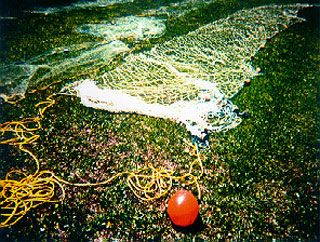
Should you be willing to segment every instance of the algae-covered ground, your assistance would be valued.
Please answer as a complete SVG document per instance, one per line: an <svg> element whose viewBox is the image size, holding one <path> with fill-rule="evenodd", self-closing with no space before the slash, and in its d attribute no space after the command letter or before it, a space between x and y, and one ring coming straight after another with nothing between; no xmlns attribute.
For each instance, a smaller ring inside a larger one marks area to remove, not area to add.
<svg viewBox="0 0 320 242"><path fill-rule="evenodd" d="M31 210L15 225L0 229L0 241L91 241L97 239L121 239L125 241L170 241L191 240L196 241L273 239L315 241L319 238L319 129L320 125L319 76L320 51L319 30L319 8L310 8L301 13L308 21L294 25L273 38L252 58L253 66L261 68L261 73L232 100L242 111L247 110L250 114L239 126L227 132L210 134L210 148L201 150L205 157L203 161L204 173L200 181L201 195L199 216L194 226L186 230L173 226L166 211L167 203L171 194L178 189L185 188L197 193L196 188L175 182L168 195L154 201L144 202L138 199L128 187L125 174L104 186L81 187L65 186L66 198L60 203L46 203ZM116 114L84 107L78 98L71 96L59 95L54 98L57 104L45 111L39 138L33 145L27 146L39 158L41 170L50 170L60 177L75 182L93 182L102 181L122 171L133 171L150 164L176 170L177 175L184 174L195 157L186 152L187 145L184 140L191 141L190 136L185 127L172 121L133 114ZM82 21L93 22L107 12L114 15L118 10L135 13L146 5L141 4L135 9L120 5L110 9L93 9L86 13L82 10L71 11L66 18L57 13L50 17L56 22L51 22L42 15L30 20L26 13L18 21L30 21L34 26L33 31L39 31L39 35L28 35L18 28L16 33L21 33L21 38L13 38L14 32L7 31L6 45L10 50L1 50L1 59L7 61L27 59L64 42L76 43L83 41L72 30L68 36L68 27L72 28ZM139 48L148 48L155 43L185 33L217 18L224 17L240 8L262 5L267 1L217 1L211 5L191 12L184 17L169 19L164 37L137 44ZM34 105L44 100L51 94L60 90L61 83L37 92L28 94L25 99L13 105L0 101L0 123L36 116L38 111ZM17 169L31 174L35 170L34 161L29 155L12 146L0 145L1 180L10 170ZM41 31L37 21L44 21L43 26L51 26L56 33ZM27 50L19 53L19 47ZM41 41L47 37L49 41ZM10 23L5 27L10 29ZM60 29L56 26L66 26Z"/></svg>

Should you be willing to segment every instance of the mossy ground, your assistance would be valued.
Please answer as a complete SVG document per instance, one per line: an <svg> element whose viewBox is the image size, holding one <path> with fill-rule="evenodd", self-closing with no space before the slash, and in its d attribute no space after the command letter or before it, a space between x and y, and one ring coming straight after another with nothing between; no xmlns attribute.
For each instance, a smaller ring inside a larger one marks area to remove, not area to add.
<svg viewBox="0 0 320 242"><path fill-rule="evenodd" d="M0 238L12 241L43 241L47 240L86 241L96 238L116 238L126 240L158 240L168 241L178 239L214 240L249 239L299 239L315 241L319 231L319 183L319 93L319 34L318 17L313 20L309 16L316 16L316 10L312 14L305 12L311 21L293 26L269 41L253 60L253 66L261 68L261 75L252 79L251 85L243 88L233 101L242 110L248 110L250 114L239 126L225 133L211 134L210 139L210 149L203 151L207 159L203 161L205 172L201 180L200 218L197 226L189 233L173 227L166 212L167 196L152 202L140 202L126 184L125 175L105 186L85 188L66 186L66 198L62 203L46 204L32 210L14 226L2 229ZM171 121L132 114L115 114L83 107L77 98L69 96L56 96L56 105L47 110L42 121L41 138L30 148L39 158L42 170L51 170L64 179L77 182L99 182L118 172L127 170L134 171L148 163L169 168L175 168L178 174L185 172L193 158L185 150L186 146L183 140L191 140L183 126ZM58 86L31 94L14 106L1 102L1 122L37 115L34 105L43 100L51 93L60 90ZM0 145L0 154L2 166L0 173L2 177L13 168L30 172L34 170L33 159L13 147ZM68 39L48 38L52 45L42 41L40 48L32 52L33 46L26 45L26 39L16 40L17 44L9 41L11 57L5 54L7 60L23 59L15 48L25 48L33 54L60 44L65 41L82 41L65 33ZM218 15L224 16L243 6L237 1L219 1L215 7ZM195 10L183 19L172 20L172 26L181 26L181 22L192 29L197 27L191 17L202 15ZM61 18L61 22L50 23L56 31L58 25L73 24L76 20L70 15L71 22ZM175 28L175 33L170 32L170 27L164 39L183 33L185 29ZM175 183L170 194L182 187L180 183ZM99 13L93 13L87 22L98 17ZM261 5L264 1L256 1L250 4ZM40 39L51 33L45 32ZM195 187L186 187L195 192ZM76 16L82 16L78 10ZM201 24L209 20L202 19Z"/></svg>

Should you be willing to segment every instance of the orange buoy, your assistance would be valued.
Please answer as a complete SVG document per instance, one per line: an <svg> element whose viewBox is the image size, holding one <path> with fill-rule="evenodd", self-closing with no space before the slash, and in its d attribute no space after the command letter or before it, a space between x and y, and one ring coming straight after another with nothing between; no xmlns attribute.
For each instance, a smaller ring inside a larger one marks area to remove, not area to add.
<svg viewBox="0 0 320 242"><path fill-rule="evenodd" d="M195 197L191 192L184 190L180 190L175 193L169 200L167 209L169 216L174 224L178 226L184 227L192 225L195 221L198 215L199 211L199 205L196 198Z"/></svg>

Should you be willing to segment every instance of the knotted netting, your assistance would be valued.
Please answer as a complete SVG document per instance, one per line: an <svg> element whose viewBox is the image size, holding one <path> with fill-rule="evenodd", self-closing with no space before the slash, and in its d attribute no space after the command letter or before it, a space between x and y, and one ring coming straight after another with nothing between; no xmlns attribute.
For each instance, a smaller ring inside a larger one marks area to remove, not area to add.
<svg viewBox="0 0 320 242"><path fill-rule="evenodd" d="M57 49L31 60L25 64L4 66L1 74L2 80L9 80L13 83L21 79L20 88L13 88L12 94L23 93L32 79L37 82L67 73L73 77L79 75L71 68L81 66L87 72L96 73L95 78L75 82L62 89L61 93L77 94L85 106L117 112L134 112L151 116L171 119L185 124L187 128L193 135L200 136L203 130L224 131L237 125L242 121L235 111L236 107L229 99L236 95L246 82L256 75L257 71L251 66L251 58L267 40L288 26L304 20L296 16L297 12L306 5L293 5L289 6L270 6L240 11L228 17L202 27L184 36L180 36L156 46L149 51L136 54L128 54L120 65L99 75L97 71L105 59L107 63L112 56L127 51L126 45L119 41L84 44ZM55 202L64 200L65 192L62 184L77 186L96 186L105 185L119 176L128 175L127 184L140 199L147 201L158 198L168 193L174 180L196 185L200 197L200 187L198 181L203 174L202 157L195 143L193 152L198 156L190 165L189 172L181 176L175 176L174 171L148 166L133 172L127 171L121 172L102 182L92 183L73 183L61 178L50 171L40 171L40 164L38 158L24 146L33 143L41 136L35 132L42 129L40 122L46 109L54 105L55 93L34 107L40 108L38 117L26 118L21 121L6 122L0 126L1 133L13 132L17 137L0 141L1 144L15 145L34 159L37 168L34 174L29 175L15 170L9 173L4 180L0 180L3 199L0 203L5 213L0 214L5 219L0 223L0 227L13 225L31 209L45 202ZM21 176L21 180L14 180L11 175L16 173ZM38 68L50 70L42 75ZM193 171L196 167L201 171L195 176ZM120 51L110 52L110 45L117 48L112 48ZM58 197L55 191L60 189L62 193Z"/></svg>
<svg viewBox="0 0 320 242"><path fill-rule="evenodd" d="M226 18L213 22L187 34L158 45L149 51L136 54L130 54L124 58L124 62L116 68L108 71L92 80L86 80L74 83L68 87L71 92L76 92L84 105L95 108L108 110L114 112L134 112L151 116L171 119L186 124L187 129L194 135L198 135L205 130L214 131L222 131L236 126L242 121L235 111L236 108L229 99L239 92L243 85L259 72L251 66L251 57L265 44L267 40L292 24L303 21L296 13L305 5L287 5L285 6L265 6L252 9L239 11Z"/></svg>

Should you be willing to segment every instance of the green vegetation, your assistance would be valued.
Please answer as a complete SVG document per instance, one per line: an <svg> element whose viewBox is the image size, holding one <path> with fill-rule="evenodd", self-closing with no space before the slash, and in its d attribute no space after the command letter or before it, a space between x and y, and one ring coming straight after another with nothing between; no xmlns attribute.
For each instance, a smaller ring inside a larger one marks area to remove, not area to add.
<svg viewBox="0 0 320 242"><path fill-rule="evenodd" d="M203 150L206 157L204 161L205 172L200 182L202 194L200 205L201 222L190 233L174 229L166 212L169 195L153 202L142 202L137 199L127 185L124 176L105 186L84 188L66 186L66 200L60 204L45 204L30 211L26 217L10 228L3 228L0 232L0 240L47 241L63 240L70 241L87 241L97 238L115 238L127 240L143 240L172 241L176 239L203 241L207 240L256 239L298 239L316 241L319 225L319 129L320 125L319 76L320 47L318 18L309 18L317 15L317 11L303 10L310 21L292 26L271 40L253 59L253 66L261 68L262 75L253 79L250 86L244 87L232 101L243 110L248 110L250 114L238 127L225 133L211 134L210 139L210 149ZM83 107L77 98L69 96L57 96L56 105L46 111L40 138L35 145L30 147L39 159L42 170L50 170L65 179L76 182L101 181L118 172L128 170L133 171L144 166L146 162L167 168L175 167L177 174L183 174L193 158L185 150L186 146L183 140L190 140L189 135L183 126L171 121L132 114L115 114ZM11 47L0 54L11 61L23 58L20 53L25 53L28 57L64 43L69 44L84 41L67 27L60 33L57 26L76 25L78 16L89 22L99 17L98 10L92 10L92 15L76 11L65 18L54 16L40 16L33 22L53 17L55 21L29 23L37 27L31 28L38 33L41 26L53 26L41 35L21 35L21 39L10 37L7 45ZM26 99L13 106L5 103L0 106L0 122L15 120L37 115L34 105L55 91L59 91L60 86L54 86L46 90L27 95ZM34 172L33 159L13 147L0 145L1 179L11 169L20 169ZM172 30L176 26L174 35L167 33L160 41L185 32L177 27L189 21L192 29L209 21L203 17L197 23L189 16L203 16L201 11L208 13L210 8L191 12L183 18L171 20ZM212 22L213 16L222 17L240 8L250 6L240 1L219 1L211 15L206 15ZM251 6L263 4L267 1L249 1ZM175 183L172 192L181 188L181 184ZM24 48L28 52L18 52L18 48ZM187 188L196 192L195 186ZM47 43L42 41L49 35ZM66 37L53 38L62 35Z"/></svg>

